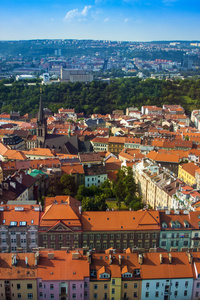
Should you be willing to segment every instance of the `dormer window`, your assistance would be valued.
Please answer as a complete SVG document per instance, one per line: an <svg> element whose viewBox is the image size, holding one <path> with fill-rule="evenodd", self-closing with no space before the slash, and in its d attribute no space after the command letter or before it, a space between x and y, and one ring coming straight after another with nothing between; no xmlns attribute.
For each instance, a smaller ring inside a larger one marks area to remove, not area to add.
<svg viewBox="0 0 200 300"><path fill-rule="evenodd" d="M6 220L4 218L3 220L3 224L5 224Z"/></svg>
<svg viewBox="0 0 200 300"><path fill-rule="evenodd" d="M177 220L176 222L176 228L180 228L181 226L181 225Z"/></svg>
<svg viewBox="0 0 200 300"><path fill-rule="evenodd" d="M189 228L189 223L186 221L184 221L184 224L185 228Z"/></svg>
<svg viewBox="0 0 200 300"><path fill-rule="evenodd" d="M165 222L162 223L162 228L167 228L167 223Z"/></svg>
<svg viewBox="0 0 200 300"><path fill-rule="evenodd" d="M126 278L131 278L132 276L132 274L128 272L121 275L123 276L121 277Z"/></svg>
<svg viewBox="0 0 200 300"><path fill-rule="evenodd" d="M171 228L175 228L176 226L175 222L173 221L171 221Z"/></svg>
<svg viewBox="0 0 200 300"><path fill-rule="evenodd" d="M102 273L104 274L100 274L99 277L102 278L110 278L110 275L107 273Z"/></svg>

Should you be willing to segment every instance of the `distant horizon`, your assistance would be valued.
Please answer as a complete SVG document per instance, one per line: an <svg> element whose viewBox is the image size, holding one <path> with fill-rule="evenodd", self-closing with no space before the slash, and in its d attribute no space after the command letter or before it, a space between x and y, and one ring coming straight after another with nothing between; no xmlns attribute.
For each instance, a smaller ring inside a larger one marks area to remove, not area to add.
<svg viewBox="0 0 200 300"><path fill-rule="evenodd" d="M4 41L48 39L104 40L121 41L134 41L138 42L187 40L191 41L200 40L200 6L198 0L96 0L75 0L71 1L61 0L36 0L32 1L22 0L2 0L0 14L0 40Z"/></svg>
<svg viewBox="0 0 200 300"><path fill-rule="evenodd" d="M177 39L161 40L141 41L143 40L138 41L130 40L119 40L101 39L89 39L79 38L81 39L73 38L68 38L64 39L58 38L37 38L33 39L21 39L1 40L0 38L0 42L15 42L32 41L47 41L54 40L59 41L59 40L63 41L68 40L87 41L102 41L117 42L134 43L145 43L170 42L183 42L181 43L188 42L193 42L200 43L200 39L198 40L181 40Z"/></svg>

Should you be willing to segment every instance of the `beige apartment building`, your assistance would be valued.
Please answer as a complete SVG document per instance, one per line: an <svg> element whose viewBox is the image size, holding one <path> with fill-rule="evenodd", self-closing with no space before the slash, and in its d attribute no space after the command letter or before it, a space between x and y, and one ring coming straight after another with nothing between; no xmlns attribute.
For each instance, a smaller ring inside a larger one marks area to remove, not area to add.
<svg viewBox="0 0 200 300"><path fill-rule="evenodd" d="M135 166L135 176L136 182L139 186L139 192L142 197L143 201L148 204L154 209L158 207L163 207L161 208L167 207L172 208L173 204L172 197L172 193L170 193L173 188L171 190L169 187L175 180L175 178L165 171L160 168L157 164L153 163L148 160L144 160Z"/></svg>

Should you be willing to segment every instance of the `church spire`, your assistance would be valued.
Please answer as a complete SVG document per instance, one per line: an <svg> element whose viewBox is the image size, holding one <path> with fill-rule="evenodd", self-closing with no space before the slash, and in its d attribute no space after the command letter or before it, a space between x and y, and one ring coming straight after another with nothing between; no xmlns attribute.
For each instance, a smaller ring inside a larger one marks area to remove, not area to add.
<svg viewBox="0 0 200 300"><path fill-rule="evenodd" d="M42 123L44 120L44 116L42 102L42 90L40 87L40 100L39 107L38 118L38 122Z"/></svg>

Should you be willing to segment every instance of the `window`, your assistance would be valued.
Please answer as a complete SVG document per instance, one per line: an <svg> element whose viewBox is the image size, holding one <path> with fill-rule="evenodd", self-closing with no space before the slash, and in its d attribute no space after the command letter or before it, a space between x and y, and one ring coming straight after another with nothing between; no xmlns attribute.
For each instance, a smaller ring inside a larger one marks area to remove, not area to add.
<svg viewBox="0 0 200 300"><path fill-rule="evenodd" d="M104 299L107 299L107 293L104 293Z"/></svg>
<svg viewBox="0 0 200 300"><path fill-rule="evenodd" d="M127 283L124 283L124 288L127 289Z"/></svg>
<svg viewBox="0 0 200 300"><path fill-rule="evenodd" d="M76 294L74 292L72 295L73 300L74 299L76 299Z"/></svg>
<svg viewBox="0 0 200 300"><path fill-rule="evenodd" d="M162 236L162 238L166 238L167 237L166 233L163 233Z"/></svg>
<svg viewBox="0 0 200 300"><path fill-rule="evenodd" d="M167 228L167 223L165 222L162 223L162 228Z"/></svg>
<svg viewBox="0 0 200 300"><path fill-rule="evenodd" d="M54 294L51 294L50 298L53 299L54 299Z"/></svg>
<svg viewBox="0 0 200 300"><path fill-rule="evenodd" d="M137 292L134 292L133 297L134 295L134 298L138 297Z"/></svg>
<svg viewBox="0 0 200 300"><path fill-rule="evenodd" d="M115 279L112 279L112 285L115 285Z"/></svg>
<svg viewBox="0 0 200 300"><path fill-rule="evenodd" d="M166 246L166 241L162 241L161 244L161 246Z"/></svg>
<svg viewBox="0 0 200 300"><path fill-rule="evenodd" d="M90 234L89 237L92 241L94 238L94 234Z"/></svg>
<svg viewBox="0 0 200 300"><path fill-rule="evenodd" d="M101 237L101 235L100 234L96 234L96 239L100 239Z"/></svg>
<svg viewBox="0 0 200 300"><path fill-rule="evenodd" d="M142 239L143 235L142 233L139 233L138 236L139 239Z"/></svg>
<svg viewBox="0 0 200 300"><path fill-rule="evenodd" d="M32 289L32 284L27 284L27 289Z"/></svg>
<svg viewBox="0 0 200 300"><path fill-rule="evenodd" d="M50 284L50 290L54 290L54 285L52 284Z"/></svg>
<svg viewBox="0 0 200 300"><path fill-rule="evenodd" d="M21 285L19 284L17 284L17 289L18 291L21 287Z"/></svg>
<svg viewBox="0 0 200 300"><path fill-rule="evenodd" d="M130 233L130 239L133 239L134 238L134 234L132 233Z"/></svg>
<svg viewBox="0 0 200 300"><path fill-rule="evenodd" d="M104 284L104 289L107 289L108 287L108 285L106 284Z"/></svg>
<svg viewBox="0 0 200 300"><path fill-rule="evenodd" d="M28 293L28 299L33 299L33 293Z"/></svg>
<svg viewBox="0 0 200 300"><path fill-rule="evenodd" d="M195 297L198 297L199 296L199 292L196 292Z"/></svg>
<svg viewBox="0 0 200 300"><path fill-rule="evenodd" d="M134 283L134 287L136 290L137 286L137 283Z"/></svg>
<svg viewBox="0 0 200 300"><path fill-rule="evenodd" d="M103 234L103 239L107 239L107 234Z"/></svg>
<svg viewBox="0 0 200 300"><path fill-rule="evenodd" d="M121 234L119 233L117 233L116 236L117 239L120 239L121 238Z"/></svg>
<svg viewBox="0 0 200 300"><path fill-rule="evenodd" d="M188 241L186 241L188 240L184 241L183 245L184 243L184 246L188 246Z"/></svg>
<svg viewBox="0 0 200 300"><path fill-rule="evenodd" d="M43 297L43 293L41 291L39 294L39 297Z"/></svg>
<svg viewBox="0 0 200 300"><path fill-rule="evenodd" d="M159 292L157 290L155 293L155 297L159 297Z"/></svg>
<svg viewBox="0 0 200 300"><path fill-rule="evenodd" d="M179 296L178 295L178 291L175 291L174 294L175 297Z"/></svg>
<svg viewBox="0 0 200 300"><path fill-rule="evenodd" d="M94 299L97 299L97 293L94 293Z"/></svg>
<svg viewBox="0 0 200 300"><path fill-rule="evenodd" d="M187 289L188 285L188 281L185 282L185 286Z"/></svg>
<svg viewBox="0 0 200 300"><path fill-rule="evenodd" d="M27 222L23 221L20 221L19 224L19 226L26 226Z"/></svg>
<svg viewBox="0 0 200 300"><path fill-rule="evenodd" d="M159 288L159 282L156 282L156 289Z"/></svg>
<svg viewBox="0 0 200 300"><path fill-rule="evenodd" d="M84 282L84 288L87 288L87 282Z"/></svg>
<svg viewBox="0 0 200 300"><path fill-rule="evenodd" d="M17 226L17 222L15 221L11 221L10 224L10 226Z"/></svg>
<svg viewBox="0 0 200 300"><path fill-rule="evenodd" d="M184 296L187 296L187 292L188 293L186 289L184 292Z"/></svg>
<svg viewBox="0 0 200 300"><path fill-rule="evenodd" d="M94 284L94 289L97 289L98 287L98 285L96 284Z"/></svg>
<svg viewBox="0 0 200 300"><path fill-rule="evenodd" d="M150 234L148 233L146 233L145 236L145 238L148 238L146 239L150 238Z"/></svg>
<svg viewBox="0 0 200 300"><path fill-rule="evenodd" d="M178 282L175 282L175 288L178 288L179 284Z"/></svg>
<svg viewBox="0 0 200 300"><path fill-rule="evenodd" d="M115 294L115 288L112 288L112 294Z"/></svg>
<svg viewBox="0 0 200 300"><path fill-rule="evenodd" d="M17 295L19 300L20 298L21 300L21 293L19 293Z"/></svg>
<svg viewBox="0 0 200 300"><path fill-rule="evenodd" d="M149 292L146 292L145 297L148 298L149 298Z"/></svg>
<svg viewBox="0 0 200 300"><path fill-rule="evenodd" d="M146 284L146 288L149 288L149 285L151 284L147 283Z"/></svg>
<svg viewBox="0 0 200 300"><path fill-rule="evenodd" d="M200 282L197 283L197 288L199 288L200 286Z"/></svg>

